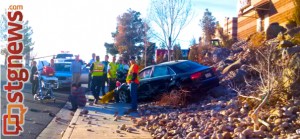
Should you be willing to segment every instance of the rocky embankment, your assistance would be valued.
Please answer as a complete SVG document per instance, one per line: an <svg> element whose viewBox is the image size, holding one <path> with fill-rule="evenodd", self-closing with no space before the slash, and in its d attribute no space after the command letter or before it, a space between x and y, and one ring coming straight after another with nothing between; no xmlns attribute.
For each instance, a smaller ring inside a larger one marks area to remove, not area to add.
<svg viewBox="0 0 300 139"><path fill-rule="evenodd" d="M197 138L227 139L234 138L238 139L255 138L300 138L300 99L297 94L299 93L300 81L297 74L300 68L300 46L293 44L288 40L282 39L287 37L292 38L291 31L296 35L295 30L291 30L283 34L277 32L278 36L265 41L263 45L270 46L275 46L276 50L272 58L277 63L272 65L279 69L283 67L283 70L277 73L280 78L267 78L267 80L274 81L274 86L270 98L257 114L258 120L259 128L254 129L254 122L251 115L266 96L265 91L258 84L263 85L267 77L248 67L261 64L255 55L256 50L250 49L251 41L241 41L234 44L231 49L221 48L214 48L210 55L212 60L213 66L218 69L221 82L221 86L213 89L197 103L191 104L184 108L173 107L169 106L160 106L156 103L152 103L141 105L138 111L143 118L133 120L135 125L151 133L154 138L174 139L189 138ZM287 81L283 83L281 93L277 88L282 79ZM300 32L300 28L296 28L296 31ZM236 88L228 86L234 84ZM241 91L236 91L237 87ZM283 94L289 96L285 98ZM247 77L250 81L246 82Z"/></svg>
<svg viewBox="0 0 300 139"><path fill-rule="evenodd" d="M154 103L140 106L139 111L143 118L133 121L137 126L141 126L142 129L150 132L154 138L176 139L185 138L200 138L227 139L234 138L238 139L255 138L275 138L279 137L286 138L300 138L300 116L299 107L300 101L291 100L288 105L284 107L278 106L273 106L270 111L262 111L259 116L262 124L260 125L259 130L253 130L253 124L248 115L250 110L248 103L241 103L234 92L229 92L224 96L216 98L209 95L201 100L201 102L189 105L185 108L179 108L159 106L155 105Z"/></svg>

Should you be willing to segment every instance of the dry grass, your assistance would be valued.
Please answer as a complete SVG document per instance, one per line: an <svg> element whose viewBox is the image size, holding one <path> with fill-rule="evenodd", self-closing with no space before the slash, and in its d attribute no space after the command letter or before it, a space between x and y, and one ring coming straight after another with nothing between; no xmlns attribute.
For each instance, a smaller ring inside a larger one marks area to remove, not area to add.
<svg viewBox="0 0 300 139"><path fill-rule="evenodd" d="M250 41L251 45L250 49L254 49L254 50L256 49L264 46L264 41L265 43L266 38L264 33L259 33L259 32L254 34L250 37Z"/></svg>
<svg viewBox="0 0 300 139"><path fill-rule="evenodd" d="M295 45L300 45L300 33L296 33L298 34L294 34L296 35L291 39L292 43L297 44Z"/></svg>
<svg viewBox="0 0 300 139"><path fill-rule="evenodd" d="M185 90L179 89L181 90L178 90L174 91L174 90L169 93L164 93L157 102L158 105L163 106L168 106L179 107L183 107L187 105L187 100L190 95L190 92Z"/></svg>

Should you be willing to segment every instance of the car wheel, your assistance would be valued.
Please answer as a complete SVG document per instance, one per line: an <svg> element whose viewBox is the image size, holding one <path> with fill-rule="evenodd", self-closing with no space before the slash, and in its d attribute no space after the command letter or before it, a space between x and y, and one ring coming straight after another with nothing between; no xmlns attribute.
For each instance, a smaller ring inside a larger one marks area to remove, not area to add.
<svg viewBox="0 0 300 139"><path fill-rule="evenodd" d="M118 91L119 97L119 102L124 103L129 103L130 101L130 96L128 92L124 90L120 90Z"/></svg>
<svg viewBox="0 0 300 139"><path fill-rule="evenodd" d="M168 92L171 94L177 94L181 91L180 90L179 88L174 86L175 87L171 87Z"/></svg>

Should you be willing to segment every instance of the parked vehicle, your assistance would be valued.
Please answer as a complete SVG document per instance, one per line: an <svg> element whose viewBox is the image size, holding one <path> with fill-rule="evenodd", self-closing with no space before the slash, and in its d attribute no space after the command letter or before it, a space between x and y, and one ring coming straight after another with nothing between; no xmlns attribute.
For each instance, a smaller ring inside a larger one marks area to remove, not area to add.
<svg viewBox="0 0 300 139"><path fill-rule="evenodd" d="M58 59L64 59L68 57L72 57L75 55L68 53L59 53L61 54L57 54L55 58Z"/></svg>
<svg viewBox="0 0 300 139"><path fill-rule="evenodd" d="M55 77L59 78L58 79L60 89L61 88L63 88L70 87L72 82L72 75L70 70L71 64L70 62L58 62L60 63L55 63Z"/></svg>
<svg viewBox="0 0 300 139"><path fill-rule="evenodd" d="M139 72L140 82L138 89L138 99L140 100L146 98L152 98L160 94L174 91L178 91L180 88L188 90L192 92L196 92L205 91L211 88L215 87L219 85L219 80L215 73L215 69L210 67L206 66L187 60L180 60L178 61L172 61L146 67ZM122 84L122 85L117 93L119 96L120 102L126 102L130 101L129 88Z"/></svg>
<svg viewBox="0 0 300 139"><path fill-rule="evenodd" d="M67 57L65 58L60 58L53 60L57 63L62 62L71 62L75 61L75 59L71 57ZM84 61L80 59L79 61L83 67L85 66L85 62Z"/></svg>
<svg viewBox="0 0 300 139"><path fill-rule="evenodd" d="M88 84L88 77L89 79L88 75L89 77L90 67L88 66L83 66L82 68L82 72L79 80L80 82L80 83L84 84Z"/></svg>
<svg viewBox="0 0 300 139"><path fill-rule="evenodd" d="M55 77L54 76L54 69L48 66L44 66L43 69L43 70L38 71L37 73L40 84L39 82L39 93L34 95L34 100L38 100L42 102L42 103L46 100L52 100L55 104L56 99L53 94L53 89L58 89L59 87L58 79Z"/></svg>

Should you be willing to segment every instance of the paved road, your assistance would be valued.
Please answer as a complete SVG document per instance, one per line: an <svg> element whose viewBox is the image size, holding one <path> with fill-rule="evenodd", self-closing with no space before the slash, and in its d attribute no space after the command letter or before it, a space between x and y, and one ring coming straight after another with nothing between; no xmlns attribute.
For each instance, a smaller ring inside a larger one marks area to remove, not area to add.
<svg viewBox="0 0 300 139"><path fill-rule="evenodd" d="M30 90L31 90L31 83L26 83L23 92L25 95L25 106L29 108L28 109L25 119L24 132L18 137L7 137L1 136L1 139L35 139L43 130L49 123L49 122L54 118L48 114L51 113L55 114L59 112L59 111L66 103L69 92L67 90L63 90L55 91L54 94L56 98L56 103L51 102L41 103L37 101L34 101ZM6 110L6 103L7 105L6 96L6 92L3 91L3 87L6 82L5 78L2 78L6 76L5 74L4 76L5 71L2 70L1 73L1 114L2 114L7 111Z"/></svg>

